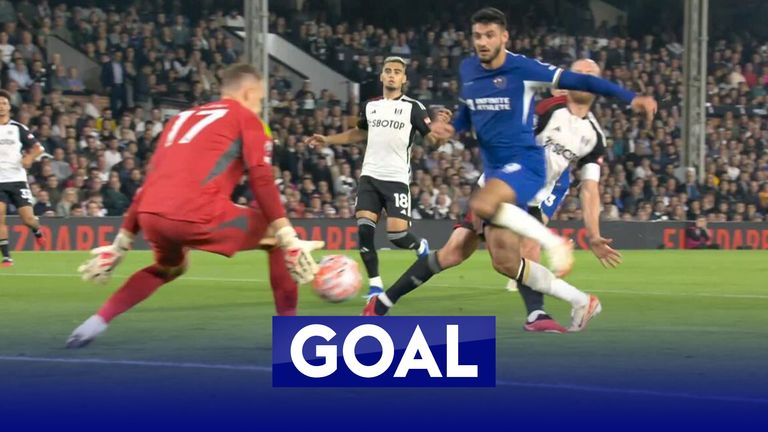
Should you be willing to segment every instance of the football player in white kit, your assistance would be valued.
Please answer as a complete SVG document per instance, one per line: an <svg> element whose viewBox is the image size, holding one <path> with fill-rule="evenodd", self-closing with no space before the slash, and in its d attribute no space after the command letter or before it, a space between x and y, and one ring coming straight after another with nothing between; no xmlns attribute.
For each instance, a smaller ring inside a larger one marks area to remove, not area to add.
<svg viewBox="0 0 768 432"><path fill-rule="evenodd" d="M376 227L382 211L386 211L388 239L398 248L416 250L418 257L426 257L429 252L428 241L417 236L410 230L411 214L410 180L411 176L410 156L416 133L420 134L429 142L450 136L446 129L451 115L450 111L443 109L438 112L433 124L424 105L403 93L403 87L407 80L406 71L406 60L400 57L393 56L385 59L380 77L383 87L383 96L364 102L356 128L330 136L315 134L306 140L307 145L344 145L366 141L365 155L357 190L356 211L360 254L369 278L369 292L366 298L382 293L384 285L379 272L379 261L374 240Z"/></svg>
<svg viewBox="0 0 768 432"><path fill-rule="evenodd" d="M9 267L13 265L13 260L10 255L9 246L9 230L6 221L6 213L8 206L13 205L16 209L23 223L31 230L38 245L45 246L46 240L40 228L40 222L33 212L33 198L27 182L27 170L37 158L45 152L44 148L26 126L16 121L11 118L11 95L4 90L0 90L0 251L2 258L0 266Z"/></svg>
<svg viewBox="0 0 768 432"><path fill-rule="evenodd" d="M568 191L570 183L570 165L575 162L581 174L581 197L585 223L593 252L603 265L612 267L621 263L621 255L610 247L611 240L601 237L599 226L600 206L598 184L600 177L600 164L605 150L603 134L590 110L595 95L582 92L569 91L566 96L558 96L540 102L536 109L539 119L536 130L537 141L546 148L547 171L547 184L529 204L529 212L543 221L550 219ZM529 313L524 329L528 331L561 333L567 331L582 331L591 318L601 312L601 305L596 296L584 293L560 279L554 279L546 292L535 291L523 284L519 288ZM393 286L383 294L371 300L364 310L362 315L384 315L397 300L437 273L459 264L465 260L476 250L484 229L469 214L463 223L458 225L443 248L414 263ZM573 304L571 325L567 330L550 317L543 309L543 294L548 294ZM591 60L578 60L570 68L576 72L599 75L599 67ZM538 262L540 252L538 244L532 241L525 241L522 245L524 258Z"/></svg>

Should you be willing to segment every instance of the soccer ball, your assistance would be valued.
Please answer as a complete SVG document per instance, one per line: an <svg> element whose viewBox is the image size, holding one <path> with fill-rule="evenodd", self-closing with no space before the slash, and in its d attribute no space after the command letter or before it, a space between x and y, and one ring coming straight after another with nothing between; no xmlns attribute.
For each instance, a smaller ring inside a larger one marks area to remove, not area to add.
<svg viewBox="0 0 768 432"><path fill-rule="evenodd" d="M334 303L342 302L356 295L360 290L362 283L362 279L357 262L343 255L330 255L323 258L319 264L319 269L312 283L313 290L324 300Z"/></svg>

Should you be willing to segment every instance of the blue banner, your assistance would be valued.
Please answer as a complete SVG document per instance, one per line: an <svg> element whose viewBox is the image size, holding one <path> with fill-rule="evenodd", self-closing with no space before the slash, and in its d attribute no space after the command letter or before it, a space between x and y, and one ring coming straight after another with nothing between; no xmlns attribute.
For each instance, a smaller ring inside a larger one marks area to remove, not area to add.
<svg viewBox="0 0 768 432"><path fill-rule="evenodd" d="M487 316L448 317L440 316L417 317L273 317L273 387L494 387L496 382L495 359L495 317Z"/></svg>

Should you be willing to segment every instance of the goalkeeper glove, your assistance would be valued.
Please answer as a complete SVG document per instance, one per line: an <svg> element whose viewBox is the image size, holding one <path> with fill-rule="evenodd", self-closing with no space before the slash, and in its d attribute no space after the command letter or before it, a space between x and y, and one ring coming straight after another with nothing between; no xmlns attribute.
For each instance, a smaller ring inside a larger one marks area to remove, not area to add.
<svg viewBox="0 0 768 432"><path fill-rule="evenodd" d="M91 250L92 258L77 268L84 282L92 282L102 285L108 283L114 270L120 263L127 252L131 249L133 238L121 232L117 236L112 245L99 247Z"/></svg>
<svg viewBox="0 0 768 432"><path fill-rule="evenodd" d="M278 244L284 251L287 268L293 279L299 284L307 283L313 280L318 270L318 266L311 254L311 251L324 247L325 243L322 241L305 241L298 238L296 232L292 226L287 226L278 230L275 235Z"/></svg>

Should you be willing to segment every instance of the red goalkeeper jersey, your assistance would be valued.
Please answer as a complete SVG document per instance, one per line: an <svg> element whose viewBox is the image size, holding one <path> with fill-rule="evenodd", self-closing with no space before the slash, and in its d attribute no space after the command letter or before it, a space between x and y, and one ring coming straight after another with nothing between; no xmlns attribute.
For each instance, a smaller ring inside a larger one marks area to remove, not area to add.
<svg viewBox="0 0 768 432"><path fill-rule="evenodd" d="M253 191L257 201L262 208L268 208L274 212L265 212L270 220L283 215L283 210L276 191L261 190L270 187L275 188L272 177L271 164L272 141L270 131L257 116L236 101L224 99L181 112L168 121L158 141L141 194L137 209L138 213L153 213L169 219L200 223L208 223L223 212L224 206L231 206L231 194L247 168L259 177L264 177L260 187Z"/></svg>

